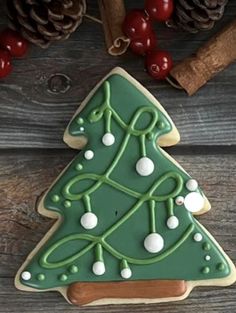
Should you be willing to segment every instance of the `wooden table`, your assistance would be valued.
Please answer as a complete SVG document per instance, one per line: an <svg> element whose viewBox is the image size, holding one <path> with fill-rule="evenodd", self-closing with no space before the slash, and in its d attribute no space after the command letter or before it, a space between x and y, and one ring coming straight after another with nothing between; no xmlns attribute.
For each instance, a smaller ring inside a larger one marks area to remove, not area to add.
<svg viewBox="0 0 236 313"><path fill-rule="evenodd" d="M0 312L45 312L77 312L78 308L68 305L58 293L48 292L43 294L20 292L13 286L13 278L18 268L28 254L52 224L51 220L39 216L36 210L37 201L61 171L77 153L63 143L62 138L64 129L80 103L95 84L114 66L122 66L132 74L157 97L173 118L181 134L181 144L168 150L192 176L196 178L212 204L212 210L199 219L215 237L234 261L236 260L236 174L235 162L236 128L236 64L232 65L210 82L192 97L188 97L184 92L176 90L164 82L159 84L147 76L143 69L143 59L135 57L129 53L121 57L111 57L105 52L103 32L101 25L86 19L83 24L68 41L59 43L44 51L34 46L25 59L14 61L14 72L7 78L0 81L0 240ZM79 312L160 312L164 313L191 312L217 313L236 312L236 285L227 288L209 287L194 289L189 298L181 302L166 304L94 307L80 308ZM170 50L176 60L180 60L194 51L209 37L236 15L236 1L230 1L224 18L212 31L195 35L186 34L181 32L176 33L158 24L157 31L160 47ZM95 1L90 0L88 4L88 13L97 17L98 11ZM0 24L1 29L6 23L6 19L1 13ZM128 1L130 7L134 7L136 1ZM0 1L0 12L2 13L4 1Z"/></svg>

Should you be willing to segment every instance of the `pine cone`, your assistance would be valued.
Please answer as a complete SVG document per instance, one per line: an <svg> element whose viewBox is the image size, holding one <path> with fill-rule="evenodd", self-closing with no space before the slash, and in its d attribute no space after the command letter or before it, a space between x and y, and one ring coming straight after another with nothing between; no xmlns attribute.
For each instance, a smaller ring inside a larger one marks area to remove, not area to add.
<svg viewBox="0 0 236 313"><path fill-rule="evenodd" d="M8 16L10 21L10 27L18 31L29 41L43 48L47 48L53 41L65 40L75 31L82 21L83 16L86 10L86 4L85 0L8 0L7 3Z"/></svg>
<svg viewBox="0 0 236 313"><path fill-rule="evenodd" d="M208 30L214 27L215 22L221 19L224 13L224 10L228 0L175 0L175 9L174 14L172 20L168 22L168 26L182 29L187 31L191 33L196 33L200 30Z"/></svg>

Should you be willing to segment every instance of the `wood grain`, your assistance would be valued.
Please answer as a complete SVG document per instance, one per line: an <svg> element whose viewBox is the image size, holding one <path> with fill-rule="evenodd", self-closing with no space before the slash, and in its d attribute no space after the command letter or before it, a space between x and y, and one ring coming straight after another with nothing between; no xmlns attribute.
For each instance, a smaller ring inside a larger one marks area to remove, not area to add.
<svg viewBox="0 0 236 313"><path fill-rule="evenodd" d="M134 56L130 53L120 57L112 57L106 53L102 28L100 24L85 19L83 25L67 41L53 45L50 49L44 50L36 47L32 48L27 58L20 60L14 60L14 72L8 78L0 81L0 148L15 148L19 147L64 148L62 136L66 126L79 104L99 80L115 66L122 66L148 88L161 102L174 120L181 134L182 141L179 145L235 145L236 141L236 112L235 108L236 96L235 90L236 80L236 64L232 65L213 79L193 97L189 97L182 91L176 90L165 82L160 83L151 79L143 70L143 59ZM175 60L179 60L192 53L209 37L235 16L236 8L235 1L230 1L224 17L211 32L201 33L193 35L180 32L176 33L160 24L156 25L160 48L167 49L173 54ZM90 0L88 4L88 13L98 16L98 9L94 1ZM137 6L136 0L126 1L129 8ZM0 1L0 13L2 10L4 1Z"/></svg>
<svg viewBox="0 0 236 313"><path fill-rule="evenodd" d="M46 51L33 46L28 56L24 59L14 60L14 71L8 78L0 80L0 239L0 313L38 313L79 312L77 307L71 306L56 292L47 292L43 294L22 292L15 289L13 281L15 273L26 257L51 226L53 221L38 215L36 209L38 200L61 171L76 153L64 145L62 139L64 129L79 104L97 82L112 68L118 65L123 67L140 80L161 102L173 118L181 134L181 143L176 147L168 150L193 177L197 179L212 205L212 210L198 219L214 236L233 260L236 261L236 186L235 182L236 174L235 162L236 158L236 112L235 108L236 98L236 63L223 71L192 97L188 97L184 92L175 90L164 82L158 83L147 76L143 69L143 59L135 57L129 53L121 57L113 58L106 53L102 26L86 19L83 24L68 41L56 44ZM80 313L121 313L125 312L136 313L142 312L151 313L157 312L168 313L229 313L236 312L236 285L226 288L217 288L207 287L194 289L189 298L181 302L149 305L120 305L101 307L84 307L79 309ZM175 61L180 60L194 52L200 45L236 16L236 2L230 0L223 20L219 22L213 30L193 35L181 32L176 33L156 23L159 46L163 49L167 49L173 54ZM88 0L88 14L99 17L98 7L95 0ZM4 1L0 1L0 29L6 25L6 18L3 13ZM143 1L130 0L125 2L128 8L143 7Z"/></svg>
<svg viewBox="0 0 236 313"><path fill-rule="evenodd" d="M35 293L20 292L13 287L13 278L18 268L29 253L52 225L53 221L38 215L35 208L37 201L61 171L76 154L72 151L65 150L48 151L38 150L20 152L4 151L0 154L0 166L1 170L0 181L0 190L1 194L0 201L0 313L15 312L39 312L42 306L45 313L60 312L71 312L76 310L73 306L69 306L59 294L48 292L43 294ZM199 155L195 153L195 155L188 155L174 154L175 159L197 180L212 204L212 210L198 219L214 236L233 260L236 261L236 244L235 185L236 170L235 165L235 155L221 154L211 154ZM234 312L235 306L235 297L236 285L226 288L195 288L187 300L177 303L149 305L110 306L89 308L81 308L80 312L118 312L123 312L127 310L131 312L155 312L160 309L163 313L198 312L200 308L204 313L213 312Z"/></svg>
<svg viewBox="0 0 236 313"><path fill-rule="evenodd" d="M56 292L38 293L31 293L20 291L16 291L13 283L13 279L7 278L0 278L0 300L1 304L0 309L0 313L17 313L21 312L28 313L38 313L42 312L47 313L95 313L125 313L123 312L136 313L144 312L147 313L154 313L158 312L165 313L197 313L201 312L206 313L235 313L235 287L233 286L226 288L207 287L195 288L187 299L179 302L156 304L142 305L121 305L86 307L79 308L76 306L69 305L60 294Z"/></svg>

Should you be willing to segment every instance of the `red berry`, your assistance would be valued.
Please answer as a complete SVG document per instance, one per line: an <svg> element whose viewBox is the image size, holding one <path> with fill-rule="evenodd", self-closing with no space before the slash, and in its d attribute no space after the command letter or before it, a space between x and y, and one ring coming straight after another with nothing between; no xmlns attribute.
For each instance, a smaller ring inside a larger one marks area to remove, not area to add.
<svg viewBox="0 0 236 313"><path fill-rule="evenodd" d="M146 0L145 3L145 9L148 15L152 18L158 21L167 21L171 16L173 12L174 7L174 3L173 0Z"/></svg>
<svg viewBox="0 0 236 313"><path fill-rule="evenodd" d="M13 57L21 57L25 55L28 49L29 43L28 45L28 41L23 38L19 33L10 29L6 29L0 33L0 46L8 50Z"/></svg>
<svg viewBox="0 0 236 313"><path fill-rule="evenodd" d="M161 80L165 79L168 74L170 71L173 65L173 63L171 55L166 51L163 51L159 50L157 51L153 51L147 54L146 59L146 67L148 72L154 79Z"/></svg>
<svg viewBox="0 0 236 313"><path fill-rule="evenodd" d="M1 49L0 50L0 78L6 77L12 70L11 60L11 56L9 52L7 50Z"/></svg>
<svg viewBox="0 0 236 313"><path fill-rule="evenodd" d="M152 31L149 36L138 39L135 39L131 40L130 45L130 49L131 49L133 53L140 55L145 55L147 52L155 49L157 44L157 41L155 33Z"/></svg>
<svg viewBox="0 0 236 313"><path fill-rule="evenodd" d="M149 35L152 30L151 22L145 12L141 10L136 9L131 11L127 14L123 23L123 31L126 35L128 37L132 40L133 39L141 38L146 37Z"/></svg>

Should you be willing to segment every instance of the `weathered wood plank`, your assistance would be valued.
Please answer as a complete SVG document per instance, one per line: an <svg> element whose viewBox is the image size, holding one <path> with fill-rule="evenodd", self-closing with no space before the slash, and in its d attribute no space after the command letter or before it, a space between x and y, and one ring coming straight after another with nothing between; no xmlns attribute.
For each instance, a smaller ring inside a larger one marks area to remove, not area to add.
<svg viewBox="0 0 236 313"><path fill-rule="evenodd" d="M143 70L143 59L129 54L119 57L112 57L107 54L104 48L104 38L101 25L86 19L78 31L74 33L70 39L64 42L57 44L45 51L33 46L27 58L14 61L14 72L7 78L0 81L0 148L27 147L56 148L66 147L62 141L63 132L78 105L89 92L94 85L113 67L119 65L123 67L140 80L161 102L173 118L181 134L182 140L180 145L231 145L236 143L236 112L235 108L236 96L235 90L236 82L236 64L232 65L210 82L195 95L190 98L184 92L176 90L164 82L158 83L151 79ZM160 46L171 51L175 60L179 60L193 52L209 37L235 16L236 10L235 2L230 0L224 19L210 32L193 35L180 32L176 33L162 25L156 25ZM98 15L98 11L94 1L88 1L89 12L93 15ZM128 7L136 7L136 1L127 1ZM66 76L54 77L58 73ZM0 12L4 3L0 2Z"/></svg>
<svg viewBox="0 0 236 313"><path fill-rule="evenodd" d="M37 201L42 194L49 186L61 171L70 161L75 154L66 150L65 151L24 153L13 154L4 152L0 156L0 166L1 170L0 179L0 193L1 191L0 203L0 277L12 277L19 266L26 256L43 236L52 224L52 221L38 215L36 211ZM200 221L208 228L219 241L232 258L236 261L236 217L235 212L236 198L235 196L236 192L235 179L236 175L235 162L235 155L195 155L176 155L175 157L180 163L192 176L198 180L202 188L212 204L213 209L207 214L200 217Z"/></svg>
<svg viewBox="0 0 236 313"><path fill-rule="evenodd" d="M86 307L78 307L70 305L56 292L38 293L29 293L15 290L12 278L0 278L0 313L17 313L21 312L28 313L38 313L43 311L45 313L56 313L60 312L65 313L73 312L90 313L96 312L97 313L124 313L122 312L138 313L142 312L151 313L159 312L166 313L197 313L201 312L208 313L231 313L235 312L235 285L227 288L217 288L211 287L197 288L193 290L188 299L178 302L158 304L141 305L121 305Z"/></svg>
<svg viewBox="0 0 236 313"><path fill-rule="evenodd" d="M176 91L165 83L156 83L143 72L143 59L134 58L131 53L116 59L105 53L103 33L100 25L86 20L79 30L67 41L54 46L44 51L34 46L26 60L14 60L14 72L9 78L0 81L0 148L66 148L62 141L62 135L67 123L77 107L98 80L112 68L117 65L122 66L139 79L163 104L173 118L182 135L182 143L176 148L171 150L184 168L198 180L213 206L212 210L205 216L200 217L200 221L209 229L233 260L236 260L235 179L235 150L227 146L235 145L236 131L235 125L236 117L235 105L236 63L221 73L190 99L182 92ZM36 201L73 157L73 150L34 151L15 151L1 151L0 160L0 298L0 313L26 312L35 313L42 310L46 313L63 312L79 312L77 307L69 306L59 294L51 292L43 294L18 292L13 285L13 277L17 269L29 252L52 225L52 221L38 215L36 211ZM156 312L160 310L164 313L193 312L235 312L235 285L228 288L199 288L193 291L189 299L178 303L150 305L94 307L79 309L80 312L142 312ZM156 26L160 46L171 51L175 59L179 60L193 52L212 34L221 28L223 24L235 17L236 9L236 1L230 1L224 18L212 31L194 36L180 32L173 37L172 31L160 25ZM98 16L98 11L94 1L88 0L89 14ZM6 24L6 18L1 14L0 21L0 29ZM137 6L136 0L125 2L131 8ZM4 1L0 1L0 13L2 10ZM199 150L199 145L207 146L203 150ZM66 76L55 77L56 72ZM225 145L221 153L219 145ZM215 145L211 149L206 145ZM143 6L143 1L137 5Z"/></svg>

